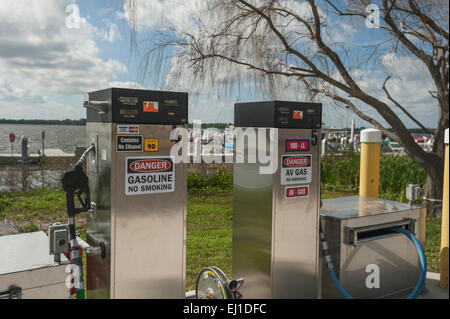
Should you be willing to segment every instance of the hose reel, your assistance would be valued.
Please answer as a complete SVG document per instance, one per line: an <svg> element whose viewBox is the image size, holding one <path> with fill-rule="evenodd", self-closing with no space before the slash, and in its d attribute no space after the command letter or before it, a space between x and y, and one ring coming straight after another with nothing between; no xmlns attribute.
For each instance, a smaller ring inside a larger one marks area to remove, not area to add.
<svg viewBox="0 0 450 319"><path fill-rule="evenodd" d="M203 269L200 273L197 278L196 285L196 299L240 299L241 295L238 291L244 282L244 279L232 280L228 279L223 271L217 267L211 266Z"/></svg>

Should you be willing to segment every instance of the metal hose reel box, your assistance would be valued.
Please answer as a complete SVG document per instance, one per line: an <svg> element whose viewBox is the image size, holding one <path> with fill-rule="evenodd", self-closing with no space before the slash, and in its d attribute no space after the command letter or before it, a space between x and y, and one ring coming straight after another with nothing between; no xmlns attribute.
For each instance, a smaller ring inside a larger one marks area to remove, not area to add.
<svg viewBox="0 0 450 319"><path fill-rule="evenodd" d="M349 294L358 298L403 298L413 289L419 276L419 258L416 249L407 237L392 231L392 227L401 227L417 235L424 220L425 214L425 209L421 207L412 207L407 204L377 198L353 196L329 199L324 199L321 209L321 220L336 274L341 284ZM322 264L322 298L342 298L333 284L327 271L327 266Z"/></svg>

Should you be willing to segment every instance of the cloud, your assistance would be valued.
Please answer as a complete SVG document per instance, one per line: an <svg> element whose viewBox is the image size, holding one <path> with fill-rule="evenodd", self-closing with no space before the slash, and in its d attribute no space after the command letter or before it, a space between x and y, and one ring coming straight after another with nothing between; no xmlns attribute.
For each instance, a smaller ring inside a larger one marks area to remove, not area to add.
<svg viewBox="0 0 450 319"><path fill-rule="evenodd" d="M107 31L103 29L97 29L97 35L103 40L111 43L117 40L121 40L123 39L117 26L117 24L113 23L106 19L103 19L103 22L108 26L109 30Z"/></svg>
<svg viewBox="0 0 450 319"><path fill-rule="evenodd" d="M108 83L108 87L121 88L140 89L149 89L136 82L132 82L128 81L130 82L110 82Z"/></svg>
<svg viewBox="0 0 450 319"><path fill-rule="evenodd" d="M99 56L99 49L96 42L99 38L106 41L113 41L120 38L120 34L116 25L112 23L107 23L109 30L105 31L92 26L85 18L81 17L79 21L79 28L68 28L66 24L67 15L66 8L73 1L65 0L1 0L0 5L0 112L3 117L9 116L15 118L65 118L80 114L78 103L72 107L69 103L56 101L58 96L66 96L65 101L69 102L89 91L104 88L120 74L127 74L127 66L114 59L103 60Z"/></svg>
<svg viewBox="0 0 450 319"><path fill-rule="evenodd" d="M203 12L207 7L207 1L199 0L188 0L184 1L180 0L135 0L136 5L134 14L131 12L130 7L131 0L125 0L123 6L123 11L118 13L118 17L125 19L129 22L130 27L134 27L138 31L145 31L154 28L161 30L166 29L173 29L179 32L193 32L197 26L196 17ZM134 23L130 22L134 19Z"/></svg>

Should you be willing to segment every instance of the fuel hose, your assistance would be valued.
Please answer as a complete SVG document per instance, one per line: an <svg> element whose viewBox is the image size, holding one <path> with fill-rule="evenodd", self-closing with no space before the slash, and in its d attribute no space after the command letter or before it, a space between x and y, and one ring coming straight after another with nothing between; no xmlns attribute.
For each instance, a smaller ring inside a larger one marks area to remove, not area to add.
<svg viewBox="0 0 450 319"><path fill-rule="evenodd" d="M420 269L421 269L418 282L413 290L407 298L408 299L415 299L419 294L422 291L426 278L427 269L425 253L420 243L417 239L412 233L405 229L400 227L394 227L391 231L402 234L409 238L415 246L417 250L419 256L420 264ZM322 229L322 225L319 221L320 235L320 239L322 248L323 256L326 261L329 274L333 283L341 295L346 299L354 299L343 287L339 281L334 270L334 268L328 248L328 245L325 238L324 233Z"/></svg>
<svg viewBox="0 0 450 319"><path fill-rule="evenodd" d="M75 217L76 213L86 211L90 208L90 198L88 182L88 178L82 170L82 166L90 152L95 151L95 146L91 145L82 155L78 161L73 167L71 171L64 173L62 179L63 189L66 193L66 201L68 217L69 238L70 246L70 260L74 267L72 272L74 277L74 283L77 299L85 299L85 294L83 278L83 263L82 256L79 250L79 246L77 238L75 223ZM74 197L74 193L79 189L78 197L83 207L80 209L75 208ZM84 204L81 199L81 191L87 195Z"/></svg>

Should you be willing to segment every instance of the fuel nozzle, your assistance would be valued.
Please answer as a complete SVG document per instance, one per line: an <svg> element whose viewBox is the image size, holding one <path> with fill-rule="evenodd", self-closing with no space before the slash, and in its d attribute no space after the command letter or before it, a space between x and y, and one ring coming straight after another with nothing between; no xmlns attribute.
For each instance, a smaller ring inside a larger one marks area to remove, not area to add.
<svg viewBox="0 0 450 319"><path fill-rule="evenodd" d="M82 168L83 164L86 160L87 156L90 152L95 152L95 146L93 143L82 155L78 161L73 167L72 169L62 174L61 179L62 189L66 194L67 207L67 211L69 216L73 216L77 213L89 211L91 202L90 201L90 196L89 181L87 176L84 172ZM80 208L75 208L74 197L75 193L81 206Z"/></svg>

